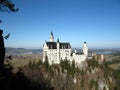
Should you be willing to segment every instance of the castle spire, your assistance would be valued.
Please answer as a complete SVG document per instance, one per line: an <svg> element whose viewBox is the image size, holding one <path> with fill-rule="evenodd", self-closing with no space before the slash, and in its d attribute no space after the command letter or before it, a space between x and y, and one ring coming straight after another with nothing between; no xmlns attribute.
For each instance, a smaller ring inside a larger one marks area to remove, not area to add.
<svg viewBox="0 0 120 90"><path fill-rule="evenodd" d="M50 42L54 42L54 36L52 31L51 30L50 37Z"/></svg>
<svg viewBox="0 0 120 90"><path fill-rule="evenodd" d="M59 43L59 38L57 38L57 43Z"/></svg>
<svg viewBox="0 0 120 90"><path fill-rule="evenodd" d="M51 34L53 37L53 32L51 30Z"/></svg>

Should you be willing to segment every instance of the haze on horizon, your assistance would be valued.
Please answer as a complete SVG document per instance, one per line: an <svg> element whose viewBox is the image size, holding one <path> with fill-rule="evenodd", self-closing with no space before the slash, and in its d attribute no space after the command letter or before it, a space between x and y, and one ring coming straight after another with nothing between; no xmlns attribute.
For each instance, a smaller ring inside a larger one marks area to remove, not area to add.
<svg viewBox="0 0 120 90"><path fill-rule="evenodd" d="M70 43L72 47L81 48L85 40L88 44L88 48L120 48L120 19L120 1L118 0L34 0L27 2L29 1L23 0L12 0L12 1L19 9L19 11L15 13L1 13L1 18L3 21L0 25L0 26L4 31L4 36L9 33L11 33L11 35L9 39L5 41L5 46L8 47L18 47L33 48L37 48L42 47L43 43L44 44L45 40L49 41L50 32L53 31L54 36L56 41L58 37L61 42L70 42Z"/></svg>

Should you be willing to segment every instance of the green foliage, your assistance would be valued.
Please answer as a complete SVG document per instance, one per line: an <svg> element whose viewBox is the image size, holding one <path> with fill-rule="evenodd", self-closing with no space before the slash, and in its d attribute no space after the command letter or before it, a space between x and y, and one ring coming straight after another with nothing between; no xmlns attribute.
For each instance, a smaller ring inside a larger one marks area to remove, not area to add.
<svg viewBox="0 0 120 90"><path fill-rule="evenodd" d="M11 0L0 0L0 11L3 12L11 12L9 11L14 12L15 12L19 10L18 8L15 8L15 4L12 3ZM3 20L0 20L0 24L2 21Z"/></svg>
<svg viewBox="0 0 120 90"><path fill-rule="evenodd" d="M106 90L106 87L104 86L103 90Z"/></svg>
<svg viewBox="0 0 120 90"><path fill-rule="evenodd" d="M61 58L60 63L62 69L62 73L64 73L64 70L67 70L68 75L71 75L73 78L74 76L78 71L79 73L79 68L77 67L75 67L75 61L73 60L71 64L70 61L66 59L63 61Z"/></svg>
<svg viewBox="0 0 120 90"><path fill-rule="evenodd" d="M47 56L45 59L44 66L47 71L49 68L49 64Z"/></svg>
<svg viewBox="0 0 120 90"><path fill-rule="evenodd" d="M120 90L120 86L119 85L115 85L114 90Z"/></svg>
<svg viewBox="0 0 120 90"><path fill-rule="evenodd" d="M80 82L81 87L84 88L84 79L82 78Z"/></svg>
<svg viewBox="0 0 120 90"><path fill-rule="evenodd" d="M75 61L73 59L71 67L71 74L74 78L75 71L76 73Z"/></svg>
<svg viewBox="0 0 120 90"><path fill-rule="evenodd" d="M40 66L42 64L42 60L40 60L37 62L37 66Z"/></svg>
<svg viewBox="0 0 120 90"><path fill-rule="evenodd" d="M40 66L41 61L35 62L35 60L32 61L30 60L29 59L28 66L30 69L37 68ZM25 64L25 66L26 66L26 65Z"/></svg>
<svg viewBox="0 0 120 90"><path fill-rule="evenodd" d="M92 67L93 70L94 68L99 66L98 61L99 60L96 60L93 56L93 59L92 60L88 60L88 67Z"/></svg>
<svg viewBox="0 0 120 90"><path fill-rule="evenodd" d="M0 9L2 12L6 12L7 10L7 12L12 11L13 12L18 11L18 7L16 10L15 6L16 5L12 3L11 0L0 0Z"/></svg>
<svg viewBox="0 0 120 90"><path fill-rule="evenodd" d="M62 71L63 74L64 72L64 68L65 70L64 63L64 62L61 58L60 63L60 64Z"/></svg>
<svg viewBox="0 0 120 90"><path fill-rule="evenodd" d="M98 90L98 81L95 81L95 90Z"/></svg>
<svg viewBox="0 0 120 90"><path fill-rule="evenodd" d="M83 77L85 73L83 69L82 69L80 73L82 77Z"/></svg>
<svg viewBox="0 0 120 90"><path fill-rule="evenodd" d="M89 88L91 90L98 90L98 81L96 79L96 82L93 78L92 80L91 78Z"/></svg>
<svg viewBox="0 0 120 90"><path fill-rule="evenodd" d="M49 67L48 71L51 77L54 77L54 72L51 65L50 67L49 65Z"/></svg>
<svg viewBox="0 0 120 90"><path fill-rule="evenodd" d="M36 67L38 65L34 62L36 61L34 59L33 62L32 67Z"/></svg>
<svg viewBox="0 0 120 90"><path fill-rule="evenodd" d="M94 86L94 79L91 79L90 82L90 90L92 90L92 89Z"/></svg>
<svg viewBox="0 0 120 90"><path fill-rule="evenodd" d="M33 61L29 60L28 67L31 68L32 68L33 64L32 66L32 62Z"/></svg>
<svg viewBox="0 0 120 90"><path fill-rule="evenodd" d="M26 71L26 74L24 75L28 75L28 76L33 82L33 87L39 88L37 83L43 83L46 87L46 83L49 87L51 82L53 83L51 84L55 89L56 90L75 90L98 90L98 80L101 79L105 82L105 84L109 86L109 89L114 90L120 90L120 70L114 70L110 69L108 63L107 65L107 61L104 61L103 64L100 65L99 66L97 61L93 59L88 61L88 66L89 64L90 68L81 69L75 66L75 61L69 62L71 61L67 60L68 59L62 60L61 58L60 65L56 64L52 65L49 65L47 57L44 63L40 60L37 62L33 61L29 61L28 67L24 67L28 69L24 70ZM95 69L95 73L87 73L88 69L90 71L94 68L96 68L98 69ZM73 80L75 77L77 80L76 84L75 82L74 84ZM67 71L67 73L64 72ZM97 67L98 64L98 68ZM47 82L44 82L45 81Z"/></svg>
<svg viewBox="0 0 120 90"><path fill-rule="evenodd" d="M66 58L64 61L64 67L66 70L70 70L70 63Z"/></svg>
<svg viewBox="0 0 120 90"><path fill-rule="evenodd" d="M70 69L70 63L66 58L63 62L62 58L60 61L60 64L62 68L62 72L64 73L64 70L68 70L69 73Z"/></svg>

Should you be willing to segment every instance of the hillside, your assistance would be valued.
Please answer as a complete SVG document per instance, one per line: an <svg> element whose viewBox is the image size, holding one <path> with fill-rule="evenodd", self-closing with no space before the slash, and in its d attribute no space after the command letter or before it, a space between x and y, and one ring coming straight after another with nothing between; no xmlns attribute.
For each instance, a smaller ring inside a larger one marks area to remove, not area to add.
<svg viewBox="0 0 120 90"><path fill-rule="evenodd" d="M25 51L27 52L28 51L29 53L29 50L18 48L19 49L14 49L13 47L12 52L12 53L18 50L23 54L17 53L17 55L12 55L14 56L10 63L12 65L13 69L12 72L15 68L16 69L13 74L16 74L10 78L16 78L17 73L19 72L23 74L27 81L28 79L29 83L25 83L29 86L25 87L32 90L41 90L41 86L42 88L42 90L46 89L47 90L120 90L120 67L119 63L120 63L119 55L116 53L117 54L113 54L105 55L105 59L107 55L107 60L101 63L98 62L98 58L94 58L94 56L91 60L87 60L83 63L85 67L81 68L75 67L75 63L74 62L70 63L70 62L66 60L62 61L61 59L60 65L55 64L50 66L48 63L47 58L44 63L40 60L42 60L42 54L24 54ZM16 83L10 79L10 82L7 84L10 88L9 84L10 83ZM9 52L11 49L10 47L8 50ZM5 78L1 80L3 80L7 77L1 76ZM22 89L23 85L21 88ZM103 51L102 49L101 51ZM8 88L7 90L9 90ZM22 84L22 81L21 82ZM10 84L11 85L13 84Z"/></svg>
<svg viewBox="0 0 120 90"><path fill-rule="evenodd" d="M34 59L34 56L32 59L28 60L28 58L27 58L24 60L15 60L16 61L20 61L21 63L25 61L28 61L25 65L21 65L20 67L15 67L12 69L17 68L18 68L14 73L20 72L24 74L27 79L31 81L29 82L33 84L28 84L31 85L27 87L33 87L33 89L31 90L41 90L39 86L43 86L41 87L44 88L50 88L46 90L120 90L120 82L119 84L120 78L120 72L119 63L120 63L119 59L117 58L116 60L118 60L117 63L114 61L111 62L106 60L101 63L98 62L98 59L95 59L93 56L93 59L89 60L88 60L83 63L85 66L82 68L75 67L75 65L74 60L71 64L68 60L61 60L60 64L49 65L47 58L44 63L39 59L39 60ZM115 64L118 64L118 67L116 68L112 68L114 67L110 66ZM14 63L13 67L16 64ZM41 89L43 90L45 89ZM14 59L13 61L14 62Z"/></svg>

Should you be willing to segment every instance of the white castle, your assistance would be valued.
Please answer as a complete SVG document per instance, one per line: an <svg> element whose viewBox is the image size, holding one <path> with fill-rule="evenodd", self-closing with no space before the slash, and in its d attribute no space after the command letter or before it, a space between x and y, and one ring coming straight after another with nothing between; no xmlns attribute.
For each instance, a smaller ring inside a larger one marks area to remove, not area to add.
<svg viewBox="0 0 120 90"><path fill-rule="evenodd" d="M72 49L70 43L66 42L60 42L58 38L56 43L54 40L54 36L52 32L51 32L50 36L50 40L49 42L45 41L45 44L43 46L43 62L44 62L46 58L47 58L50 65L55 64L59 64L61 59L64 60L66 59L71 61L75 60L75 64L79 66L80 66L82 62L86 60L88 56L88 49L87 44L88 43L84 42L82 50L82 53L78 53L75 48L74 52L72 52Z"/></svg>

